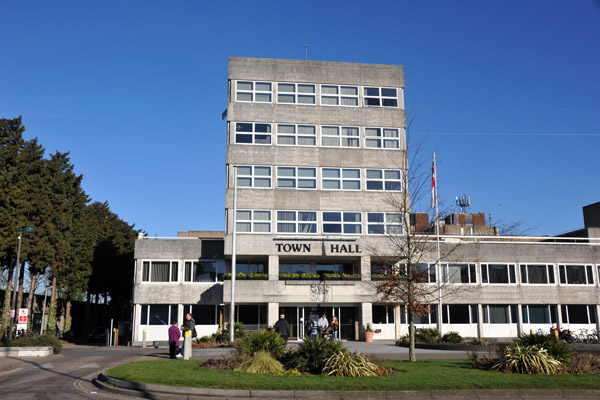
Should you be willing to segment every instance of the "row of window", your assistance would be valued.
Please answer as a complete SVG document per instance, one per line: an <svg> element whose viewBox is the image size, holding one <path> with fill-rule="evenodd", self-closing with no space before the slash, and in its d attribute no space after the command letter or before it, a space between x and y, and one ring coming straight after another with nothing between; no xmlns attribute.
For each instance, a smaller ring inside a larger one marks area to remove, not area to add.
<svg viewBox="0 0 600 400"><path fill-rule="evenodd" d="M244 233L315 234L330 234L363 235L363 216L362 212L342 211L307 211L281 210L272 212L268 210L237 210L236 219L237 233ZM371 235L402 234L402 214L393 212L368 212L366 220L367 234ZM277 229L273 231L273 223ZM272 222L272 215L276 217ZM321 219L317 220L320 214Z"/></svg>
<svg viewBox="0 0 600 400"><path fill-rule="evenodd" d="M141 304L140 325L154 325L163 326L170 325L171 322L182 320L184 314L191 313L196 325L217 325L219 320L219 313L222 313L222 307L215 305L200 305L196 304L188 305L183 305L183 312L181 316L179 313L179 306L176 304ZM266 305L236 305L235 321L241 322L245 325L266 325Z"/></svg>
<svg viewBox="0 0 600 400"><path fill-rule="evenodd" d="M280 146L308 146L313 147L317 145L317 131L320 130L320 146L325 147L361 148L361 128L356 126L341 126L327 125L322 126L302 124L275 124L276 134L276 144ZM235 126L235 144L272 145L273 124L265 123L237 122ZM400 149L400 132L398 128L366 127L363 130L363 147L373 149Z"/></svg>
<svg viewBox="0 0 600 400"><path fill-rule="evenodd" d="M294 189L317 190L317 172L320 171L320 190L345 190L360 191L363 187L360 168L341 168L281 166L277 167L265 166L251 166L237 166L237 188L271 189L273 185L273 174L276 170L275 182L278 189ZM402 187L401 180L401 171L397 169L364 169L364 186L367 191L400 191Z"/></svg>
<svg viewBox="0 0 600 400"><path fill-rule="evenodd" d="M476 284L480 282L484 284L517 284L517 280L522 284L545 285L556 285L555 264L519 264L520 275L517 279L517 268L515 264L492 263L481 263L478 277L476 264L466 263L441 263L443 282L454 284ZM558 282L563 285L594 285L593 269L592 265L558 264ZM432 283L436 282L436 264L420 264L414 267L414 271L423 276L423 282ZM373 265L372 274L392 274L394 268L387 265ZM398 271L403 272L406 268L399 264ZM600 277L600 265L598 273Z"/></svg>
<svg viewBox="0 0 600 400"><path fill-rule="evenodd" d="M242 102L272 103L275 98L276 103L285 104L316 105L319 97L321 106L336 106L359 107L359 86L320 84L320 96L317 96L317 84L301 83L278 83L254 81L236 81L235 94L235 101ZM388 107L397 108L399 104L398 97L398 89L385 87L363 87L363 105L369 107Z"/></svg>
<svg viewBox="0 0 600 400"><path fill-rule="evenodd" d="M442 324L478 324L478 306L474 304L451 304L442 306ZM518 306L514 304L483 304L482 308L483 324L518 324ZM521 322L525 324L543 324L547 325L558 324L558 305L532 305L522 304ZM594 305L563 305L560 308L563 324L595 324L597 320L596 309ZM373 316L373 323L378 324L394 323L393 307L386 305L374 305L372 306ZM429 314L424 316L415 315L415 324L438 324L437 305L431 305ZM404 306L400 306L401 324L407 323L407 317Z"/></svg>

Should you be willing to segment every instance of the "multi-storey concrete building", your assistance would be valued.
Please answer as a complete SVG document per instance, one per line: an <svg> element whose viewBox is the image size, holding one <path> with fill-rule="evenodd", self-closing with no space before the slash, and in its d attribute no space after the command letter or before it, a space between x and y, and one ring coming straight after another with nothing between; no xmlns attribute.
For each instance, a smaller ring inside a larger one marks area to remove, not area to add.
<svg viewBox="0 0 600 400"><path fill-rule="evenodd" d="M134 286L134 342L139 342L145 329L149 340L164 340L169 319L182 320L184 312L193 312L201 335L215 332L229 316L234 230L236 267L235 294L235 318L251 330L271 326L284 313L292 328L292 336L301 338L303 320L323 314L340 318L342 339L358 339L368 322L377 330L376 338L392 339L407 331L403 308L381 303L376 291L377 281L386 271L381 259L371 249L389 246L388 236L411 232L409 215L389 201L390 196L407 196L405 184L405 151L404 75L402 66L243 58L230 58L227 115L226 229L223 236L213 232L189 232L169 240L142 238L136 243L136 270ZM432 298L430 316L418 318L418 326L437 326L473 337L507 337L532 328L548 328L552 324L597 328L600 299L599 280L600 242L592 240L579 241L562 238L559 244L547 238L511 238L481 235L480 230L469 232L470 237L445 237L442 247L457 247L438 265L428 265L428 284L451 287L441 306Z"/></svg>

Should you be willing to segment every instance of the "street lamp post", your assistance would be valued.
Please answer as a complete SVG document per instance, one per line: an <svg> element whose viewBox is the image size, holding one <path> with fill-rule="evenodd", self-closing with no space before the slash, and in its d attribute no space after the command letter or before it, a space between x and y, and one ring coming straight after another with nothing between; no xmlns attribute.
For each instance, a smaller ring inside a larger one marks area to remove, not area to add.
<svg viewBox="0 0 600 400"><path fill-rule="evenodd" d="M12 339L12 333L13 325L14 321L18 314L16 307L17 288L16 287L18 283L18 275L19 271L20 259L21 241L23 232L31 233L36 231L33 227L25 227L19 229L18 243L17 258L15 270L12 291L13 289L13 296L11 304L14 311L14 316L10 320L8 336L9 343Z"/></svg>

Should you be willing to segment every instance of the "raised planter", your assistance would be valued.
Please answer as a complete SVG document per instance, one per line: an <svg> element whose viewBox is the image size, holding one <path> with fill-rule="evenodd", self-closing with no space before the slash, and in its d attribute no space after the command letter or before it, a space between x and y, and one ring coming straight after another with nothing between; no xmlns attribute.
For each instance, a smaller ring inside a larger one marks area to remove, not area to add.
<svg viewBox="0 0 600 400"><path fill-rule="evenodd" d="M477 345L465 344L445 343L441 343L437 344L433 343L415 343L415 348L428 349L448 350L471 351L495 351L495 345ZM409 343L403 343L397 342L396 345L402 347L409 347Z"/></svg>
<svg viewBox="0 0 600 400"><path fill-rule="evenodd" d="M53 354L53 348L50 346L31 346L27 347L0 347L0 357L41 357L48 356Z"/></svg>

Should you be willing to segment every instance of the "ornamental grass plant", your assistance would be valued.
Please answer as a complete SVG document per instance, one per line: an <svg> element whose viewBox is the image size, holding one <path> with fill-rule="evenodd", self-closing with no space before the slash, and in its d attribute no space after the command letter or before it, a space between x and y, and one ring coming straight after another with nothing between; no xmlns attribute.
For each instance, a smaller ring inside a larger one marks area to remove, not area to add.
<svg viewBox="0 0 600 400"><path fill-rule="evenodd" d="M340 352L335 353L328 358L322 372L330 376L347 377L356 377L375 376L380 375L380 367L369 359L366 355L359 353Z"/></svg>
<svg viewBox="0 0 600 400"><path fill-rule="evenodd" d="M561 372L563 366L561 362L556 360L549 355L547 350L534 345L532 346L522 346L515 344L516 345L506 347L501 357L496 364L492 366L493 370L526 374L555 374Z"/></svg>
<svg viewBox="0 0 600 400"><path fill-rule="evenodd" d="M278 361L267 351L258 351L250 358L240 364L234 371L243 372L274 375L275 374L281 374L284 370L283 365Z"/></svg>
<svg viewBox="0 0 600 400"><path fill-rule="evenodd" d="M278 358L282 357L286 348L286 343L279 333L273 330L266 330L262 330L248 335L238 344L237 348L238 352L245 353L251 356L255 353L261 351L265 351L271 354L273 357Z"/></svg>

